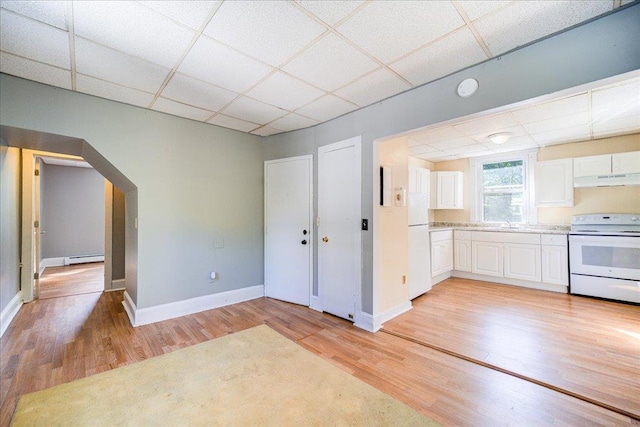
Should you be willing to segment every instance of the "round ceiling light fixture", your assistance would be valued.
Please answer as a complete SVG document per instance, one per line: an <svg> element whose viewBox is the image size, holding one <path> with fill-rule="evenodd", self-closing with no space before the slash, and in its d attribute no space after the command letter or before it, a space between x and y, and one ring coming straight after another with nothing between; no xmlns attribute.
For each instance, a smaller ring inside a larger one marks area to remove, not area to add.
<svg viewBox="0 0 640 427"><path fill-rule="evenodd" d="M506 132L501 132L494 134L488 135L488 139L489 139L495 144L499 145L504 143L507 142L511 135L510 133Z"/></svg>
<svg viewBox="0 0 640 427"><path fill-rule="evenodd" d="M479 85L478 81L472 78L467 78L460 83L457 88L457 93L460 97L465 98L470 97L475 94L478 89Z"/></svg>

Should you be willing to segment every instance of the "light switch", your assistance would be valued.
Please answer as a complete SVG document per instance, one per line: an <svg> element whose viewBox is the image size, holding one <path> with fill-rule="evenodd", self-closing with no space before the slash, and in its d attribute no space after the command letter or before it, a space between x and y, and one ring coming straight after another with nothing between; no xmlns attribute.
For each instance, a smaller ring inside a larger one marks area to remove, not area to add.
<svg viewBox="0 0 640 427"><path fill-rule="evenodd" d="M222 238L216 238L214 241L214 248L218 249L223 248L224 248L224 239Z"/></svg>

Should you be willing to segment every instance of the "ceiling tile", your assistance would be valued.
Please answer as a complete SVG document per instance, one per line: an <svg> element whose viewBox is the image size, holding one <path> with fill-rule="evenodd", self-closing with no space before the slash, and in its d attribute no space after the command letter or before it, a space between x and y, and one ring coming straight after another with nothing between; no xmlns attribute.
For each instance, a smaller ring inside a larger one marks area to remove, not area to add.
<svg viewBox="0 0 640 427"><path fill-rule="evenodd" d="M513 152L532 149L537 149L539 145L534 142L530 142L532 143L520 144L514 145L507 143L500 145L494 145L493 150L494 152L498 153Z"/></svg>
<svg viewBox="0 0 640 427"><path fill-rule="evenodd" d="M335 94L360 106L366 106L394 95L407 90L412 87L402 80L396 75L384 68L381 68L371 73L366 75L355 82L335 92Z"/></svg>
<svg viewBox="0 0 640 427"><path fill-rule="evenodd" d="M226 89L241 93L252 87L268 74L273 68L249 58L217 42L205 37L200 37L181 64L178 70L183 73Z"/></svg>
<svg viewBox="0 0 640 427"><path fill-rule="evenodd" d="M80 73L143 91L155 93L159 90L170 70L152 63L94 43L76 36L75 41L76 71Z"/></svg>
<svg viewBox="0 0 640 427"><path fill-rule="evenodd" d="M589 106L589 99L587 93L544 103L521 109L515 110L513 113L516 119L523 124L552 119L583 112L588 112Z"/></svg>
<svg viewBox="0 0 640 427"><path fill-rule="evenodd" d="M540 145L552 145L558 143L564 143L590 139L590 125L582 125L573 127L536 134L532 134L531 137Z"/></svg>
<svg viewBox="0 0 640 427"><path fill-rule="evenodd" d="M458 158L457 156L450 155L443 152L435 152L433 153L418 154L415 157L425 160L431 161L434 162L438 162L454 160Z"/></svg>
<svg viewBox="0 0 640 427"><path fill-rule="evenodd" d="M566 116L559 116L559 117L530 123L522 125L526 131L532 134L547 132L581 125L589 125L589 113L585 111L581 113L573 114Z"/></svg>
<svg viewBox="0 0 640 427"><path fill-rule="evenodd" d="M13 11L20 14L50 25L57 27L66 31L68 28L67 13L70 2L66 1L11 1L3 0L0 4L2 8Z"/></svg>
<svg viewBox="0 0 640 427"><path fill-rule="evenodd" d="M263 81L247 93L246 95L267 103L289 110L293 110L300 107L325 94L324 92L285 74L280 72L276 72Z"/></svg>
<svg viewBox="0 0 640 427"><path fill-rule="evenodd" d="M168 17L181 24L189 27L195 30L199 30L212 10L221 2L219 1L206 1L201 0L197 1L141 1L140 3Z"/></svg>
<svg viewBox="0 0 640 427"><path fill-rule="evenodd" d="M161 95L166 98L181 102L181 103L212 111L217 111L239 96L235 93L209 84L178 73L176 73L163 90Z"/></svg>
<svg viewBox="0 0 640 427"><path fill-rule="evenodd" d="M283 117L268 124L270 125L268 126L279 129L283 131L289 131L297 129L305 128L313 126L319 123L318 121L314 120L292 113L291 113Z"/></svg>
<svg viewBox="0 0 640 427"><path fill-rule="evenodd" d="M536 1L530 0L514 2L502 10L475 21L474 25L494 56L498 55L525 44L612 10L613 1L572 0L558 1Z"/></svg>
<svg viewBox="0 0 640 427"><path fill-rule="evenodd" d="M603 122L593 122L593 131L594 135L609 134L620 132L627 132L635 130L640 130L640 114L636 115L616 118Z"/></svg>
<svg viewBox="0 0 640 427"><path fill-rule="evenodd" d="M465 137L462 133L452 126L442 126L434 129L418 132L410 136L412 137L409 138L423 144L429 144Z"/></svg>
<svg viewBox="0 0 640 427"><path fill-rule="evenodd" d="M486 55L469 29L466 27L441 39L390 65L391 68L415 85L419 85L439 78L487 59Z"/></svg>
<svg viewBox="0 0 640 427"><path fill-rule="evenodd" d="M471 136L487 133L499 132L518 125L518 123L513 119L509 113L500 114L486 117L482 117L465 122L460 124L454 125L454 128L464 135Z"/></svg>
<svg viewBox="0 0 640 427"><path fill-rule="evenodd" d="M255 134L261 136L269 136L275 134L282 133L282 131L278 129L272 128L268 126L264 126L251 132L253 134Z"/></svg>
<svg viewBox="0 0 640 427"><path fill-rule="evenodd" d="M428 145L416 145L418 146L414 146L408 147L408 151L409 155L413 155L414 156L419 154L423 154L436 152L441 151Z"/></svg>
<svg viewBox="0 0 640 427"><path fill-rule="evenodd" d="M472 138L468 137L463 137L459 138L433 142L428 144L437 149L445 151L449 149L477 144L477 141Z"/></svg>
<svg viewBox="0 0 640 427"><path fill-rule="evenodd" d="M205 110L171 100L165 98L159 97L154 103L152 107L153 110L164 112L175 116L188 118L199 121L204 121L211 116L213 112Z"/></svg>
<svg viewBox="0 0 640 427"><path fill-rule="evenodd" d="M325 28L289 2L279 1L228 1L223 3L206 28L203 33L253 57L275 66L280 65L307 45L326 30Z"/></svg>
<svg viewBox="0 0 640 427"><path fill-rule="evenodd" d="M640 114L640 80L636 79L631 82L626 84L618 85L600 90L594 90L592 94L592 109L594 122L605 122L615 118L636 115Z"/></svg>
<svg viewBox="0 0 640 427"><path fill-rule="evenodd" d="M354 11L358 7L365 1L345 0L341 1L335 0L326 0L322 1L312 0L300 0L296 2L301 5L309 11L329 25L333 25L337 23Z"/></svg>
<svg viewBox="0 0 640 427"><path fill-rule="evenodd" d="M67 32L4 10L0 15L0 50L34 60L70 70L69 36Z"/></svg>
<svg viewBox="0 0 640 427"><path fill-rule="evenodd" d="M208 120L208 123L245 132L250 132L260 126L260 125L242 120L238 119L234 117L228 116L221 114L216 114L212 119Z"/></svg>
<svg viewBox="0 0 640 427"><path fill-rule="evenodd" d="M238 118L260 124L265 124L285 115L287 111L278 108L244 96L243 95L223 110L224 114L226 114Z"/></svg>
<svg viewBox="0 0 640 427"><path fill-rule="evenodd" d="M296 112L303 115L323 122L357 109L357 106L333 95L327 95L297 110Z"/></svg>
<svg viewBox="0 0 640 427"><path fill-rule="evenodd" d="M464 22L450 1L408 1L402 2L402 8L394 1L380 1L371 3L361 10L338 27L338 31L381 61L387 63L400 57L464 25Z"/></svg>
<svg viewBox="0 0 640 427"><path fill-rule="evenodd" d="M357 50L334 34L328 34L284 67L283 70L303 80L328 91L332 91L353 81L379 66L376 62Z"/></svg>
<svg viewBox="0 0 640 427"><path fill-rule="evenodd" d="M75 34L126 53L169 68L173 67L185 52L195 34L192 30L187 29L175 23L171 20L135 2L82 1L74 3L74 30Z"/></svg>
<svg viewBox="0 0 640 427"><path fill-rule="evenodd" d="M154 95L140 91L128 88L80 74L76 74L76 83L77 91L104 98L142 107L147 107L153 99Z"/></svg>
<svg viewBox="0 0 640 427"><path fill-rule="evenodd" d="M509 0L460 0L456 3L462 7L468 18L473 21L504 6L512 2Z"/></svg>
<svg viewBox="0 0 640 427"><path fill-rule="evenodd" d="M475 143L477 144L471 145L463 146L447 148L441 150L444 152L451 155L467 155L474 152L478 152L487 151L487 147L481 144Z"/></svg>
<svg viewBox="0 0 640 427"><path fill-rule="evenodd" d="M71 74L70 70L66 70L41 63L33 61L4 52L0 52L0 72L20 77L31 80L50 85L67 89L71 89Z"/></svg>

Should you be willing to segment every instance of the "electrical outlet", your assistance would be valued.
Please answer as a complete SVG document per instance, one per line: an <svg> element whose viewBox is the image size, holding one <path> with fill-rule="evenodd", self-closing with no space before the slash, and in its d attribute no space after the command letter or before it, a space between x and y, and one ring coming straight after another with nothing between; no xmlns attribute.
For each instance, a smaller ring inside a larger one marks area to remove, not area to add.
<svg viewBox="0 0 640 427"><path fill-rule="evenodd" d="M408 276L404 275L402 277L402 284L406 284L406 281L407 277Z"/></svg>

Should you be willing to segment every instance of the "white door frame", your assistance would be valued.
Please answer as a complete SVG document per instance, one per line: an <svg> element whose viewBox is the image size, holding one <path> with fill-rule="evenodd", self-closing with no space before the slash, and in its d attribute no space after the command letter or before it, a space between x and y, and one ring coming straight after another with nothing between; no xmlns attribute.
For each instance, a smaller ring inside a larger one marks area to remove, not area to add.
<svg viewBox="0 0 640 427"><path fill-rule="evenodd" d="M82 157L27 149L21 149L22 165L22 197L21 216L22 220L21 233L22 240L21 253L21 294L23 302L30 302L37 298L37 292L34 274L39 271L39 266L34 269L33 258L39 244L36 244L35 239L40 239L39 229L35 230L34 221L41 216L36 214L37 205L35 199L35 184L34 175L36 158L43 157L85 161ZM105 251L105 279L107 262L111 266L111 252ZM111 233L112 222L105 222L105 233ZM110 288L105 280L104 290L109 290Z"/></svg>
<svg viewBox="0 0 640 427"><path fill-rule="evenodd" d="M355 147L355 169L359 172L355 174L354 187L358 196L355 201L355 208L357 212L356 218L362 218L362 151L361 147L362 135L341 141L323 146L318 148L318 171L321 171L322 154L332 151L352 146ZM354 318L354 324L361 324L363 316L362 309L362 271L363 267L362 262L362 231L356 234L354 253L355 257L354 263L358 271L354 274L355 280L354 287L354 305L355 309ZM322 285L321 276L322 267L318 259L318 296L320 300L322 295L321 286ZM318 197L318 220L317 224L322 224L320 200ZM318 179L319 188L321 179L319 174Z"/></svg>
<svg viewBox="0 0 640 427"><path fill-rule="evenodd" d="M271 164L302 160L306 160L309 165L309 210L309 216L308 220L309 228L308 238L309 254L309 277L308 281L309 287L309 307L314 299L313 292L314 262L313 264L314 254L314 242L315 244L313 221L314 214L313 209L314 194L313 189L313 155L304 155L300 156L264 161L264 166L264 227L264 236L265 248L267 239L267 226L268 222L267 215L267 166ZM265 249L264 254L264 265L267 266L267 252ZM267 293L268 283L265 276L265 296Z"/></svg>

